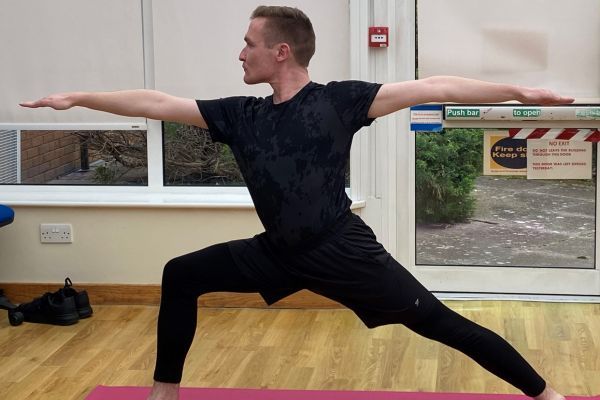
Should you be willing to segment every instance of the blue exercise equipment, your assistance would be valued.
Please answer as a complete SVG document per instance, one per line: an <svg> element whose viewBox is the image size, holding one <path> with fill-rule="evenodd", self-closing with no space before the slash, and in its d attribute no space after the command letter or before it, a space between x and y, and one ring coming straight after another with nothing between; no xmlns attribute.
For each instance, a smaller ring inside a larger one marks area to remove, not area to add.
<svg viewBox="0 0 600 400"><path fill-rule="evenodd" d="M7 225L13 222L14 218L14 211L10 207L2 205L0 205L0 227Z"/></svg>
<svg viewBox="0 0 600 400"><path fill-rule="evenodd" d="M16 306L8 300L8 299L0 288L0 309L4 309L8 311L8 315L10 324L14 326L19 325L24 321L24 315L20 312L16 311ZM0 227L2 227L11 224L14 220L14 213L13 209L9 207L4 205L0 205Z"/></svg>

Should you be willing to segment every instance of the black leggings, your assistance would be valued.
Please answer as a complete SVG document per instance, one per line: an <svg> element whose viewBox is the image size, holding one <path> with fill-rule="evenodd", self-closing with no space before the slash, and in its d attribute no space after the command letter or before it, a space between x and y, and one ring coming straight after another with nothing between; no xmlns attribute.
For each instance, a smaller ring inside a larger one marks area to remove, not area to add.
<svg viewBox="0 0 600 400"><path fill-rule="evenodd" d="M181 381L185 359L195 333L197 321L197 300L200 295L212 292L240 292L244 293L257 292L258 288L239 271L226 244L218 244L196 252L173 259L165 266L162 282L162 291L158 325L157 357L154 378L158 382L177 383ZM432 312L417 324L405 324L408 328L425 337L443 343L464 353L492 373L513 385L531 397L541 394L545 387L545 382L516 350L509 343L493 332L470 321L451 310L437 300Z"/></svg>

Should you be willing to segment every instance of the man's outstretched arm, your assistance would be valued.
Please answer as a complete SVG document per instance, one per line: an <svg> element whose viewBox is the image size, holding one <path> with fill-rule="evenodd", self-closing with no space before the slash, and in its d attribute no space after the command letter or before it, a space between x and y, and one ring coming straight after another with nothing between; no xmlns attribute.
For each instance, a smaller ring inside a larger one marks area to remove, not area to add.
<svg viewBox="0 0 600 400"><path fill-rule="evenodd" d="M144 117L157 120L176 122L197 126L206 129L207 125L196 104L195 100L172 96L162 92L151 90L140 89L111 92L75 92L54 94L41 99L40 100L20 103L21 106L30 108L49 107L58 110L64 110L78 106L125 116L136 117Z"/></svg>
<svg viewBox="0 0 600 400"><path fill-rule="evenodd" d="M460 103L498 103L508 101L518 101L525 104L552 105L565 104L573 102L574 98L564 97L545 89L530 88L506 84L501 84L449 76L437 76L419 80L385 84L380 89L369 110L368 117L373 118L380 117L410 106L432 102L441 103L445 102Z"/></svg>

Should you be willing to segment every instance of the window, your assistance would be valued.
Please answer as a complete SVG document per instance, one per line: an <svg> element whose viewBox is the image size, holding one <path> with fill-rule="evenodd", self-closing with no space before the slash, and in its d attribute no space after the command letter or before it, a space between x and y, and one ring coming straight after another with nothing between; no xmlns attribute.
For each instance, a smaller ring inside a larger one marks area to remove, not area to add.
<svg viewBox="0 0 600 400"><path fill-rule="evenodd" d="M246 186L231 149L227 145L213 142L208 131L197 127L167 122L163 126L164 186ZM350 159L348 159L345 176L346 187L350 187Z"/></svg>
<svg viewBox="0 0 600 400"><path fill-rule="evenodd" d="M47 130L41 131L23 130L21 131L3 131L3 137L11 135L18 139L18 147L14 145L14 153L6 153L4 163L9 164L5 168L17 171L10 180L6 179L1 182L5 184L56 185L147 185L147 143L145 131L77 131Z"/></svg>
<svg viewBox="0 0 600 400"><path fill-rule="evenodd" d="M422 265L553 267L558 268L594 268L595 242L596 144L592 145L589 155L592 179L528 179L523 175L483 175L482 161L484 149L483 131L476 129L447 129L441 133L419 132L416 137L415 203L416 207L416 264ZM532 146L534 140L524 141L524 146Z"/></svg>
<svg viewBox="0 0 600 400"><path fill-rule="evenodd" d="M112 91L131 88L156 89L176 96L207 99L243 94L263 97L271 92L267 86L248 86L243 82L240 64L236 61L247 27L245 23L238 26L217 45L193 39L211 32L215 14L245 22L256 4L248 4L235 10L233 17L231 7L212 7L213 14L198 23L206 14L203 5L192 0L181 0L175 7L137 0L124 3L112 0L107 4L97 5L68 0L64 4L36 7L16 2L11 15L27 17L6 20L0 31L11 32L25 24L29 27L18 42L1 43L0 48L23 62L2 64L0 78L5 95L0 100L0 129L17 132L19 149L0 160L12 170L10 178L2 178L4 199L23 204L97 204L175 205L232 204L237 207L251 207L252 203L229 146L212 143L208 134L190 127L169 127L157 121L101 113L81 107L62 112L46 109L29 110L17 106L21 101L37 99L47 94L74 90L91 91ZM326 82L335 79L347 79L350 75L350 42L346 28L349 24L349 6L346 0L337 0L327 4L329 13L313 12L323 10L323 2L311 0L304 6L317 30L324 31L319 55L311 63L311 73L316 81ZM28 148L29 134L50 136L49 130L65 132L71 139L61 138L63 155L48 164L51 151ZM74 20L82 35L65 35L66 30L55 27L68 25ZM333 13L340 16L333 25L327 16ZM84 131L92 135L93 143L84 138ZM86 185L104 186L91 191ZM212 54L210 61L199 54ZM114 27L108 34L104 26ZM111 140L99 141L108 134ZM53 79L46 79L50 70ZM84 17L94 15L93 21ZM29 79L13 79L25 76Z"/></svg>
<svg viewBox="0 0 600 400"><path fill-rule="evenodd" d="M231 150L227 145L213 142L208 131L197 127L167 122L163 124L163 132L164 176L165 186L204 186L208 185L239 186L244 186L245 184Z"/></svg>

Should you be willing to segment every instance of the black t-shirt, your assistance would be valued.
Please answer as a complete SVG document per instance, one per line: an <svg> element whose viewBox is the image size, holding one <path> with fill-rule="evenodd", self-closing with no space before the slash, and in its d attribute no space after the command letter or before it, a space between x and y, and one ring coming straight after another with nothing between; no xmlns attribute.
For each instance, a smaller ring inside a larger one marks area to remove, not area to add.
<svg viewBox="0 0 600 400"><path fill-rule="evenodd" d="M358 81L342 81L324 85L310 82L288 101L273 105L272 95L266 98L246 97L234 97L196 102L207 124L213 140L230 146L239 166L269 241L278 248L297 247L313 239L348 211L351 203L345 192L345 171L353 135L362 127L370 125L374 119L367 118L368 111L381 85Z"/></svg>

